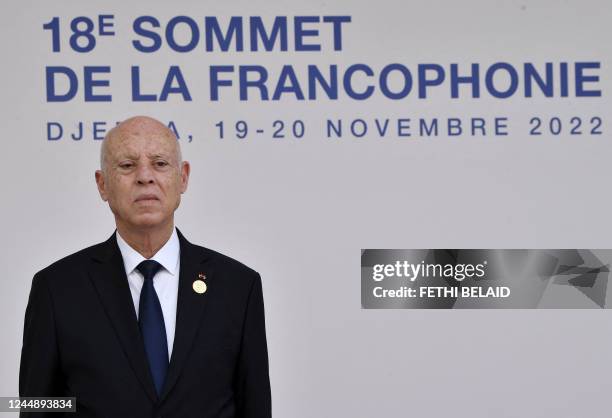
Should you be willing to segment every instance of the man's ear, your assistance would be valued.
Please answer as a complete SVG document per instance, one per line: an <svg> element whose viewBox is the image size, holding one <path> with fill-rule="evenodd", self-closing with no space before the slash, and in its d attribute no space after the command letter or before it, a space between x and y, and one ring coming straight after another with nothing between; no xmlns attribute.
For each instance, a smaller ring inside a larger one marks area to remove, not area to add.
<svg viewBox="0 0 612 418"><path fill-rule="evenodd" d="M188 161L183 161L181 164L181 193L184 193L187 189L190 171L190 165Z"/></svg>
<svg viewBox="0 0 612 418"><path fill-rule="evenodd" d="M96 170L95 173L95 179L98 189L100 195L103 201L107 201L108 199L105 185L105 181L103 172L100 170Z"/></svg>

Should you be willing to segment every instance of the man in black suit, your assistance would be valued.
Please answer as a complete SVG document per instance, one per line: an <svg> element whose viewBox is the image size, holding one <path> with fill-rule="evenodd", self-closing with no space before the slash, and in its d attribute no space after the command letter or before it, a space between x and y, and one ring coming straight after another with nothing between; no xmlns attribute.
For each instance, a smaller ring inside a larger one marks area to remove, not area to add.
<svg viewBox="0 0 612 418"><path fill-rule="evenodd" d="M271 401L261 279L257 272L228 257L188 242L174 226L174 213L187 186L190 168L189 163L181 160L179 145L173 133L157 120L141 116L126 120L110 131L102 144L101 167L95 175L101 198L108 202L115 218L117 230L107 241L82 250L53 264L35 274L26 311L19 381L19 396L76 396L77 413L72 417L144 418L171 417L271 418ZM43 413L22 413L22 416L47 416Z"/></svg>

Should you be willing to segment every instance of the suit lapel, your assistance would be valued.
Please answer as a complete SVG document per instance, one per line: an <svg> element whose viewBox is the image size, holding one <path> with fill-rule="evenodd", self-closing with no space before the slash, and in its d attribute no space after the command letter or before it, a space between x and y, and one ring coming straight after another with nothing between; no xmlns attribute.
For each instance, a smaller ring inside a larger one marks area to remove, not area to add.
<svg viewBox="0 0 612 418"><path fill-rule="evenodd" d="M176 326L172 354L168 371L160 399L164 399L172 389L185 365L186 359L192 346L210 293L197 294L192 288L194 280L198 279L200 272L206 276L205 282L209 285L211 276L214 274L209 263L206 262L205 252L199 247L189 243L177 228L180 244L180 266Z"/></svg>
<svg viewBox="0 0 612 418"><path fill-rule="evenodd" d="M117 244L114 233L100 248L93 257L89 272L90 277L115 331L131 366L138 379L153 402L158 399L150 372L144 347L139 328L136 314L132 300L121 254Z"/></svg>

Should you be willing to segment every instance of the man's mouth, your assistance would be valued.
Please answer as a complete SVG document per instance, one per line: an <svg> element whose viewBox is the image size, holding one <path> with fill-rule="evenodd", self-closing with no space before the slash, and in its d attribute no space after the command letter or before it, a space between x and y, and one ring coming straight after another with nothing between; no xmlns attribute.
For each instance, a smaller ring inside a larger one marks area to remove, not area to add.
<svg viewBox="0 0 612 418"><path fill-rule="evenodd" d="M135 202L148 201L155 201L159 200L156 195L150 194L144 194L146 195L142 195L136 198Z"/></svg>

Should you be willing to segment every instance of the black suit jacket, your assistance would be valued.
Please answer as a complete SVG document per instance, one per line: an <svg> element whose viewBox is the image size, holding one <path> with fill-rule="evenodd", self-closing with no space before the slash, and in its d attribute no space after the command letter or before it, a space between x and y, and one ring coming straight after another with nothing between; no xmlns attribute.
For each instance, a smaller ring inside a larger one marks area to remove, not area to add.
<svg viewBox="0 0 612 418"><path fill-rule="evenodd" d="M271 418L271 401L261 279L258 273L231 258L188 242L179 231L180 251L180 268L175 337L167 376L161 395L157 396L151 376L121 255L114 233L107 241L75 253L38 272L34 277L25 316L24 334L19 381L19 396L76 396L77 412L66 415L71 417L188 418ZM208 290L202 294L195 293L191 286L200 273L204 274ZM22 416L47 416L34 414L22 414ZM50 413L51 418L61 416L57 413Z"/></svg>

